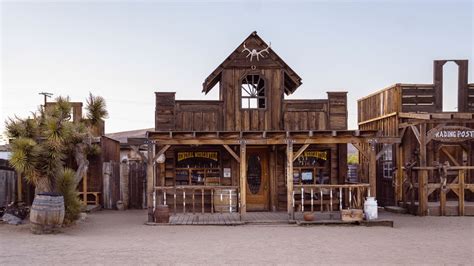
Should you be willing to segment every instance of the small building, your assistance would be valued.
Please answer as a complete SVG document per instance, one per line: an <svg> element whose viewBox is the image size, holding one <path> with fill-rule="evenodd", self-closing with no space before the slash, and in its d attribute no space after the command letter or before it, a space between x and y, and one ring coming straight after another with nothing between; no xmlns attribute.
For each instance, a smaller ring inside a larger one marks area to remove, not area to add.
<svg viewBox="0 0 474 266"><path fill-rule="evenodd" d="M374 130L347 130L347 92L335 91L327 92L327 99L285 99L285 95L294 94L302 83L301 77L271 49L254 31L204 80L202 92L206 94L213 89L219 91L219 100L178 100L175 92L156 92L155 130L147 133L148 153L148 174L147 193L150 222L155 204L168 204L174 212L188 211L211 212L222 210L217 204L227 197L225 208L231 211L239 211L242 216L251 211L286 211L292 220L295 211L312 210L337 210L350 207L361 207L363 196L375 190L375 172L362 178L361 183L351 184L347 183L347 143L366 144L372 141L392 143L397 142L397 138L378 138ZM143 144L139 139L129 139L129 143Z"/></svg>
<svg viewBox="0 0 474 266"><path fill-rule="evenodd" d="M378 130L383 136L400 138L401 143L391 145L377 144L376 148L381 157L377 164L377 198L382 206L397 205L406 207L413 213L424 215L474 215L473 193L474 187L474 84L468 84L468 60L434 60L433 84L405 84L399 83L369 95L358 100L358 122L360 130ZM450 61L458 65L458 89L448 93L458 93L457 112L443 111L443 66ZM361 153L362 166L365 172L369 171L369 160Z"/></svg>

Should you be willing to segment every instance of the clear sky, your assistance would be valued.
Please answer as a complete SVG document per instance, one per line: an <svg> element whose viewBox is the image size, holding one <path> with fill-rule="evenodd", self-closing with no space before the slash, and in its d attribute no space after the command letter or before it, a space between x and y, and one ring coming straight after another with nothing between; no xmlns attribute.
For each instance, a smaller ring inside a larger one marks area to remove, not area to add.
<svg viewBox="0 0 474 266"><path fill-rule="evenodd" d="M395 83L432 83L432 59L470 59L469 74L472 83L474 75L473 15L474 10L472 1L393 1L209 1L205 2L139 1L66 1L46 2L38 1L1 3L1 121L12 115L26 116L42 102L41 91L51 92L55 95L69 95L73 101L83 101L89 92L106 98L110 117L106 123L106 132L113 132L154 127L154 91L177 91L177 99L217 99L217 89L205 97L201 92L203 80L255 29L265 41L272 43L272 48L303 78L303 85L289 98L326 98L326 92L336 90L348 91L349 115L349 128L357 128L357 99ZM448 65L445 70L446 80L445 96L448 108L453 109L456 105L456 67Z"/></svg>

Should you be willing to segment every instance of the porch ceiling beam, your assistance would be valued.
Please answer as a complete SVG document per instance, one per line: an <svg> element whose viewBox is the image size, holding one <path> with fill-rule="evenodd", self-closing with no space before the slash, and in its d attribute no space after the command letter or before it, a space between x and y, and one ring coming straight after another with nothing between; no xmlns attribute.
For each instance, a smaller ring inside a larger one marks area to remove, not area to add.
<svg viewBox="0 0 474 266"><path fill-rule="evenodd" d="M157 160L159 156L160 156L166 152L171 146L172 145L166 145L153 157L153 161Z"/></svg>
<svg viewBox="0 0 474 266"><path fill-rule="evenodd" d="M310 144L306 144L302 146L295 154L293 158L293 162L298 158L299 158L304 151L308 148Z"/></svg>
<svg viewBox="0 0 474 266"><path fill-rule="evenodd" d="M223 144L224 147L235 160L239 163L241 162L240 158L227 144Z"/></svg>

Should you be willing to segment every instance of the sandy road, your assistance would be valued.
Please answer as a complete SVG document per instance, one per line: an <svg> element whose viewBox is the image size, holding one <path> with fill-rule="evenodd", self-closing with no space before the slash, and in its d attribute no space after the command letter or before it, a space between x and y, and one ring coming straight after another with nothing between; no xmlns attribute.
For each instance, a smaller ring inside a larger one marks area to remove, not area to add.
<svg viewBox="0 0 474 266"><path fill-rule="evenodd" d="M15 226L0 224L0 265L19 264L195 264L373 264L471 264L474 260L474 244L473 217L417 217L405 215L384 214L395 220L395 228L379 227L300 227L292 225L249 225L232 227L220 226L144 226L145 211L103 211L90 214L85 222L63 230L59 235L32 235L27 225Z"/></svg>

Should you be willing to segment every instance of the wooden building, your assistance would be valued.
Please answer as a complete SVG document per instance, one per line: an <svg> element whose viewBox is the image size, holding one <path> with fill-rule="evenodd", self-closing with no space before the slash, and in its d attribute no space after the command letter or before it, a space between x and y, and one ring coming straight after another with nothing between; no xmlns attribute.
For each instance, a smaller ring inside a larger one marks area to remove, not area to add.
<svg viewBox="0 0 474 266"><path fill-rule="evenodd" d="M347 184L347 143L353 143L360 146L374 141L392 143L396 142L398 138L375 138L375 130L347 131L347 92L327 92L327 99L288 100L284 96L294 93L302 83L301 77L276 54L254 31L204 80L202 92L207 93L213 89L219 91L219 100L177 100L175 92L156 92L155 131L147 132L148 154L148 176L147 191L149 214L149 221L153 221L152 212L156 203L169 205L173 211L213 212L219 209L217 202L230 195L226 202L230 211L238 210L242 216L248 211L287 211L291 220L295 210L338 209L357 204L359 208L370 185L375 189L375 173L365 178L366 183L356 184ZM372 159L376 157L375 151L367 148L367 153ZM140 140L129 139L129 143L140 144Z"/></svg>
<svg viewBox="0 0 474 266"><path fill-rule="evenodd" d="M472 200L474 174L474 84L468 84L468 60L434 60L434 76L432 84L396 84L358 100L358 122L360 130L378 130L384 136L401 138L401 144L388 145L378 144L376 149L381 155L377 165L377 198L382 205L401 205L409 208L411 212L423 215L474 215ZM458 91L443 91L443 66L450 61L458 65ZM443 93L458 93L457 112L447 112L443 110ZM368 160L362 156L362 165L366 172L369 168Z"/></svg>

